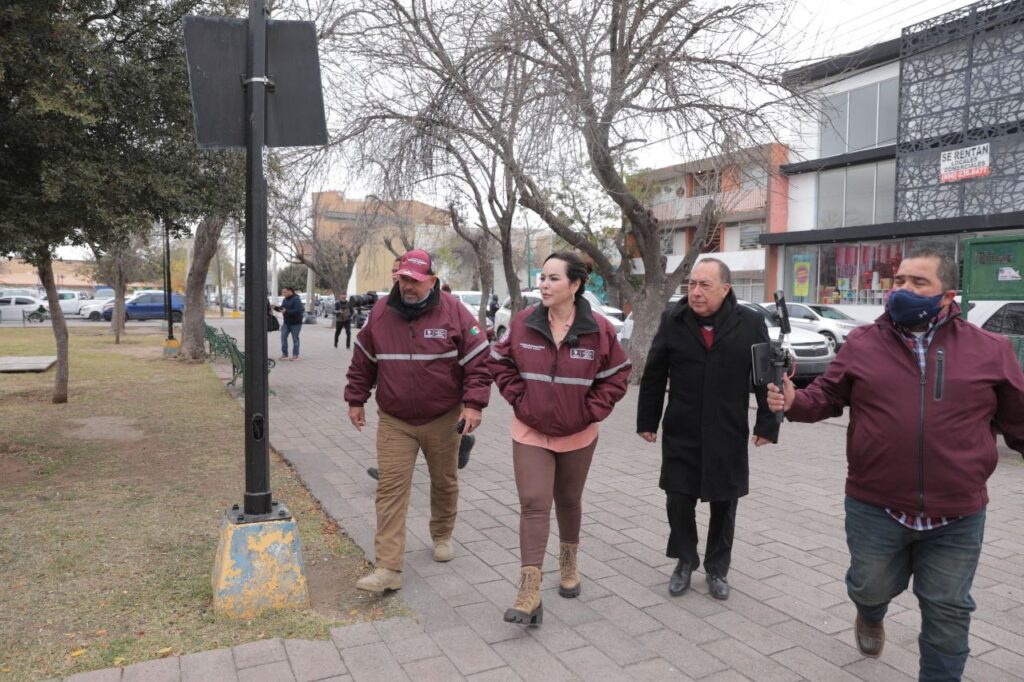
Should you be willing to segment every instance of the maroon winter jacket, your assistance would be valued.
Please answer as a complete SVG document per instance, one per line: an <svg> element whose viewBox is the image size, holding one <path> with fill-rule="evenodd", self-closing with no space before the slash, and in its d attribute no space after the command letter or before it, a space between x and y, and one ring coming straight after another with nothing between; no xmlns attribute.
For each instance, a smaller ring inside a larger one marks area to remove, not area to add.
<svg viewBox="0 0 1024 682"><path fill-rule="evenodd" d="M848 473L845 494L866 503L933 518L970 515L981 510L988 502L986 483L998 461L994 427L1001 429L1009 446L1024 454L1024 376L1007 339L982 330L960 318L955 303L951 318L937 328L928 349L925 375L921 374L917 358L885 313L873 323L854 330L826 372L798 394L786 416L795 421L810 422L841 414L844 406L851 406L847 440Z"/></svg>
<svg viewBox="0 0 1024 682"><path fill-rule="evenodd" d="M401 304L397 286L387 298L377 302L355 340L355 348L348 372L344 397L349 406L363 406L375 383L377 403L383 412L414 425L422 425L448 412L461 403L468 407L481 410L489 403L491 378L486 362L487 339L477 322L461 302L435 286L425 310L413 313Z"/></svg>
<svg viewBox="0 0 1024 682"><path fill-rule="evenodd" d="M602 316L593 314L587 301L581 297L576 303L575 319L562 344L556 348L550 329L547 308L539 304L519 312L513 319L507 336L492 348L489 365L502 395L513 407L516 417L532 428L548 436L565 436L580 432L590 424L605 419L625 393L631 366L628 358L617 341L614 329Z"/></svg>

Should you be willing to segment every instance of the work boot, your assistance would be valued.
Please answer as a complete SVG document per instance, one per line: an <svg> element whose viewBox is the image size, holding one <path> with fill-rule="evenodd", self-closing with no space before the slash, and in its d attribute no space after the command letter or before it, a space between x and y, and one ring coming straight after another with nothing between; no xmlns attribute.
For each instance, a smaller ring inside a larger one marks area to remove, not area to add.
<svg viewBox="0 0 1024 682"><path fill-rule="evenodd" d="M884 623L881 621L874 623L865 620L858 614L855 620L855 638L857 646L861 653L868 657L877 658L881 655L885 639Z"/></svg>
<svg viewBox="0 0 1024 682"><path fill-rule="evenodd" d="M475 436L471 434L466 434L461 437L458 455L458 469L463 469L469 462L471 451L475 443Z"/></svg>
<svg viewBox="0 0 1024 682"><path fill-rule="evenodd" d="M444 539L435 540L434 544L433 555L434 561L441 562L446 562L451 561L454 557L454 549L452 539L449 537Z"/></svg>
<svg viewBox="0 0 1024 682"><path fill-rule="evenodd" d="M507 610L504 615L504 622L516 623L528 625L541 625L543 618L543 609L540 592L541 582L541 572L539 567L533 566L524 566L521 570L521 582L519 591L513 607Z"/></svg>
<svg viewBox="0 0 1024 682"><path fill-rule="evenodd" d="M581 593L581 583L578 571L577 560L578 543L561 543L559 559L560 574L559 595L565 598L575 598Z"/></svg>
<svg viewBox="0 0 1024 682"><path fill-rule="evenodd" d="M387 568L378 567L369 575L365 576L357 581L356 588L362 590L375 593L382 593L391 590L397 590L401 589L402 585L401 573Z"/></svg>
<svg viewBox="0 0 1024 682"><path fill-rule="evenodd" d="M706 574L706 581L709 587L709 592L714 599L723 600L729 599L730 588L725 577L712 573Z"/></svg>
<svg viewBox="0 0 1024 682"><path fill-rule="evenodd" d="M690 586L692 570L688 563L684 560L680 559L677 563L676 567L670 577L668 588L670 596L680 596L686 592Z"/></svg>

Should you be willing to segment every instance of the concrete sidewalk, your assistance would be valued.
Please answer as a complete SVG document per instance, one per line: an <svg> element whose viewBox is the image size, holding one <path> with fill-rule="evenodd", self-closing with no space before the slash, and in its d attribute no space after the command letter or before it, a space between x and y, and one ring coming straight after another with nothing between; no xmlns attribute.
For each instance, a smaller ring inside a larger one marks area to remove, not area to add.
<svg viewBox="0 0 1024 682"><path fill-rule="evenodd" d="M665 588L674 561L663 556L667 534L663 493L657 487L661 451L635 436L636 393L633 389L604 424L585 494L580 566L584 579L582 596L572 601L558 597L556 524L545 563L544 626L529 629L502 623L502 613L514 600L518 578L518 504L511 463L510 410L495 390L467 470L462 470L455 560L444 565L432 562L429 533L429 483L422 460L415 473L402 597L417 616L335 629L329 642L271 640L78 676L74 680L513 680L520 679L569 680L896 680L917 678L919 612L912 593L895 600L886 623L888 641L881 660L864 659L853 646L853 610L842 583L848 562L843 529L844 428L834 424L784 425L781 445L751 450L751 494L740 501L728 602L713 601L699 572L688 595L671 599ZM333 329L321 325L302 330L302 360L278 363L271 375L270 441L289 460L327 510L372 559L375 483L364 472L375 463L376 406L367 405L369 425L361 434L349 425L341 397L350 351L331 348ZM972 655L965 674L970 680L1024 680L1024 545L1017 523L1024 514L1024 468L1018 455L1007 450L989 486L991 494L985 548L972 593L979 606L972 626ZM225 320L222 327L241 340L242 322ZM700 533L706 533L707 508L700 504ZM277 334L270 335L271 357L280 355Z"/></svg>

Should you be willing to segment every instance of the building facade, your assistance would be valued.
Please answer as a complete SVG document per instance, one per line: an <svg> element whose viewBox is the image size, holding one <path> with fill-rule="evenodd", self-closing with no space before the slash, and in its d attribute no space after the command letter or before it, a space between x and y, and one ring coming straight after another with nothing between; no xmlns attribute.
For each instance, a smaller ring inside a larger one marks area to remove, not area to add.
<svg viewBox="0 0 1024 682"><path fill-rule="evenodd" d="M902 29L902 37L792 71L786 76L821 102L818 119L804 121L792 149L793 161L780 169L789 179L788 230L763 234L759 243L777 251L777 283L789 300L859 307L863 318L881 311L902 257L913 248L926 246L946 252L962 261L966 238L1024 233L1024 45L1024 2L986 0Z"/></svg>
<svg viewBox="0 0 1024 682"><path fill-rule="evenodd" d="M770 248L760 243L762 234L786 231L788 209L788 178L779 173L779 167L788 161L788 149L781 145L766 145L725 157L714 157L652 170L643 174L643 180L651 189L651 207L661 229L662 249L668 272L674 271L690 249L699 248L702 253L720 259L731 268L733 276L733 287L740 298L762 302L771 287L764 286L776 279ZM718 225L704 244L694 244L696 230L706 206L713 201ZM642 274L643 262L636 258L633 272Z"/></svg>

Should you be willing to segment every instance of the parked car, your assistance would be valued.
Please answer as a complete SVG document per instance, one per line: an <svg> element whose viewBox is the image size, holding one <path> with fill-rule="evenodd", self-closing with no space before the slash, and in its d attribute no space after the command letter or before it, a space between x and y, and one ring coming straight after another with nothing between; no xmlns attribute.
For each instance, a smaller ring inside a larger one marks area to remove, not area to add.
<svg viewBox="0 0 1024 682"><path fill-rule="evenodd" d="M495 315L494 322L496 339L502 339L508 329L512 315L511 308L511 298L507 297ZM596 295L589 291L585 291L583 295L591 305L592 310L606 318L611 323L618 337L624 326L624 321L606 312ZM526 307L541 303L541 297L538 290L522 292ZM622 311L612 308L620 314Z"/></svg>
<svg viewBox="0 0 1024 682"><path fill-rule="evenodd" d="M795 379L806 382L823 373L835 356L835 350L827 340L817 333L793 327L789 339L796 361L796 370ZM739 303L762 315L768 328L770 337L774 340L778 340L781 328L773 313L760 304L740 300ZM633 328L633 315L630 313L619 336L620 344L627 348ZM674 295L669 300L668 305L672 305L681 299L682 295Z"/></svg>
<svg viewBox="0 0 1024 682"><path fill-rule="evenodd" d="M791 326L809 330L820 334L826 338L834 352L846 341L846 337L854 328L870 323L853 318L845 313L829 305L810 304L787 302L786 304ZM777 312L775 302L763 304L767 310L773 313Z"/></svg>
<svg viewBox="0 0 1024 682"><path fill-rule="evenodd" d="M92 300L85 303L79 308L79 315L93 321L98 321L102 319L103 315L103 311L107 304L113 305L115 299L111 297L103 300Z"/></svg>
<svg viewBox="0 0 1024 682"><path fill-rule="evenodd" d="M4 296L0 296L0 321L16 321L21 322L24 318L23 313L48 312L48 305L44 300L30 296L22 295L8 295Z"/></svg>
<svg viewBox="0 0 1024 682"><path fill-rule="evenodd" d="M81 306L90 301L91 297L88 293L80 291L64 290L59 290L58 293L59 304L62 311L67 315L79 315Z"/></svg>
<svg viewBox="0 0 1024 682"><path fill-rule="evenodd" d="M971 301L967 320L987 331L1008 335L1019 336L1024 336L1024 301Z"/></svg>
<svg viewBox="0 0 1024 682"><path fill-rule="evenodd" d="M829 341L823 338L820 334L796 327L792 327L788 338L796 363L796 370L793 379L802 382L807 382L825 372L831 362L835 357L835 350ZM772 340L778 340L781 333L781 328L774 314L762 305L741 300L739 303L759 313L763 316Z"/></svg>
<svg viewBox="0 0 1024 682"><path fill-rule="evenodd" d="M451 295L460 300L475 319L479 316L479 308L482 297L482 292L478 291L466 290L468 291L452 291ZM485 316L486 326L485 330L487 339L492 342L495 338L495 329L493 321Z"/></svg>
<svg viewBox="0 0 1024 682"><path fill-rule="evenodd" d="M132 297L125 302L125 310L126 320L162 319L166 317L165 301L163 292L140 293ZM184 297L179 294L171 293L171 313L173 321L179 322L183 319L184 305ZM112 318L114 305L112 301L104 306L103 319L109 322Z"/></svg>

